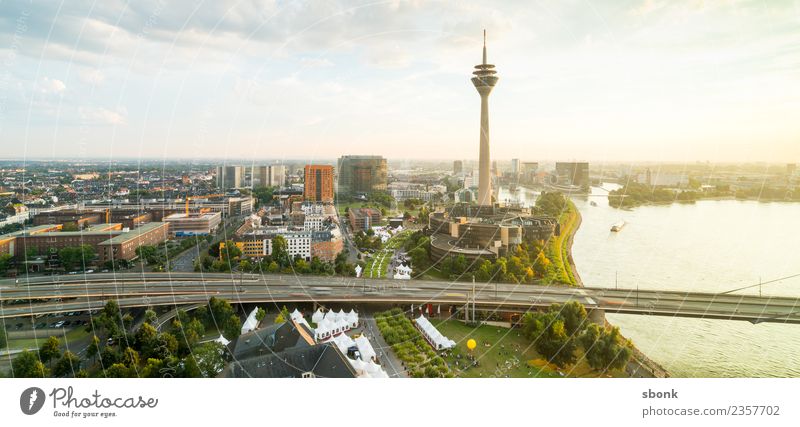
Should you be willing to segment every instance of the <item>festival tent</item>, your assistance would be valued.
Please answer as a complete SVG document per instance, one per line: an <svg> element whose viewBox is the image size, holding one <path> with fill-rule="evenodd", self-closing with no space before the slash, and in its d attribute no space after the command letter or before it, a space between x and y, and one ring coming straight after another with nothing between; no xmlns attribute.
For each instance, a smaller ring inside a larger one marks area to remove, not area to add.
<svg viewBox="0 0 800 427"><path fill-rule="evenodd" d="M350 312L346 314L346 320L348 324L349 324L351 328L355 328L358 327L359 322L358 317L358 313L354 311L352 308Z"/></svg>
<svg viewBox="0 0 800 427"><path fill-rule="evenodd" d="M243 324L241 328L241 335L252 331L256 329L259 323L256 316L258 310L257 306L250 314L246 320Z"/></svg>
<svg viewBox="0 0 800 427"><path fill-rule="evenodd" d="M452 340L444 336L421 314L420 317L416 319L416 324L428 341L433 345L436 350L441 350L455 347L456 343Z"/></svg>
<svg viewBox="0 0 800 427"><path fill-rule="evenodd" d="M321 323L324 318L325 314L321 308L317 309L312 316L312 322L316 324L317 324Z"/></svg>
<svg viewBox="0 0 800 427"><path fill-rule="evenodd" d="M368 338L363 335L355 339L355 343L361 355L361 359L365 361L374 360L376 354Z"/></svg>
<svg viewBox="0 0 800 427"><path fill-rule="evenodd" d="M295 308L293 312L290 315L291 319L296 321L301 318L303 318L302 313L300 312Z"/></svg>
<svg viewBox="0 0 800 427"><path fill-rule="evenodd" d="M318 340L322 340L331 337L333 333L334 325L330 324L332 323L326 319L324 319L318 323L315 329L315 338Z"/></svg>
<svg viewBox="0 0 800 427"><path fill-rule="evenodd" d="M220 335L219 337L213 341L221 344L224 346L226 346L231 342L222 335Z"/></svg>

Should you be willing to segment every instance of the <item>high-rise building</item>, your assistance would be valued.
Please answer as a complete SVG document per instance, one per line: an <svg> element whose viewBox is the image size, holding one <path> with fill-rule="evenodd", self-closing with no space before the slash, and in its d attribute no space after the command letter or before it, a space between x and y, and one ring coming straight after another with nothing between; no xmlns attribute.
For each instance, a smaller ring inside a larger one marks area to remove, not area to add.
<svg viewBox="0 0 800 427"><path fill-rule="evenodd" d="M512 172L515 176L520 174L521 170L520 169L520 159L516 158L511 160Z"/></svg>
<svg viewBox="0 0 800 427"><path fill-rule="evenodd" d="M586 162L557 162L556 164L555 171L558 178L558 183L588 188L590 183L589 178L589 164Z"/></svg>
<svg viewBox="0 0 800 427"><path fill-rule="evenodd" d="M333 166L327 165L306 165L304 171L304 197L306 201L325 202L332 202L334 198L334 189Z"/></svg>
<svg viewBox="0 0 800 427"><path fill-rule="evenodd" d="M457 160L453 162L453 173L457 175L457 174L461 174L463 171L463 161L459 160Z"/></svg>
<svg viewBox="0 0 800 427"><path fill-rule="evenodd" d="M255 167L254 165L252 175L253 187L257 188L262 187L269 187L269 166L264 166L260 165Z"/></svg>
<svg viewBox="0 0 800 427"><path fill-rule="evenodd" d="M475 66L474 76L471 80L481 98L480 135L479 164L478 206L492 206L492 188L490 172L490 149L489 124L488 97L498 80L497 72L494 65L487 63L486 33L484 29L483 60L481 64Z"/></svg>
<svg viewBox="0 0 800 427"><path fill-rule="evenodd" d="M287 165L269 165L269 186L274 187L281 187L285 185L287 174Z"/></svg>
<svg viewBox="0 0 800 427"><path fill-rule="evenodd" d="M237 188L241 188L243 185L244 175L242 166L219 166L217 169L217 187L223 190Z"/></svg>
<svg viewBox="0 0 800 427"><path fill-rule="evenodd" d="M341 157L338 161L337 170L339 171L338 182L338 191L343 194L364 193L369 193L375 191L386 191L387 188L388 170L386 159L381 156L370 156L349 155Z"/></svg>

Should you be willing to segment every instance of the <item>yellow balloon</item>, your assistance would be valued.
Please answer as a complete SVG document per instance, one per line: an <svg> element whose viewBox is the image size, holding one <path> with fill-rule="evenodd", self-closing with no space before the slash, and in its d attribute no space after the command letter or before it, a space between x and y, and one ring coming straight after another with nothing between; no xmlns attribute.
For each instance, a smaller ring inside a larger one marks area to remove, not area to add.
<svg viewBox="0 0 800 427"><path fill-rule="evenodd" d="M470 350L472 350L476 348L477 344L475 340L473 339L469 339L467 342L467 348Z"/></svg>

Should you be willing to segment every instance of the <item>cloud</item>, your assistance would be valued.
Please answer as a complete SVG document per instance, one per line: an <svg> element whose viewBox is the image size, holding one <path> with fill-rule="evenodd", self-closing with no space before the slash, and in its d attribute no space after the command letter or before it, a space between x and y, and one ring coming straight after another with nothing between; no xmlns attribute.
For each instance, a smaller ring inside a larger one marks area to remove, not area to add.
<svg viewBox="0 0 800 427"><path fill-rule="evenodd" d="M78 111L82 122L88 125L123 125L127 124L127 110L121 108L116 111L109 110L101 107L80 107Z"/></svg>
<svg viewBox="0 0 800 427"><path fill-rule="evenodd" d="M47 95L54 94L61 94L66 88L65 84L61 80L44 77L36 86L37 92Z"/></svg>

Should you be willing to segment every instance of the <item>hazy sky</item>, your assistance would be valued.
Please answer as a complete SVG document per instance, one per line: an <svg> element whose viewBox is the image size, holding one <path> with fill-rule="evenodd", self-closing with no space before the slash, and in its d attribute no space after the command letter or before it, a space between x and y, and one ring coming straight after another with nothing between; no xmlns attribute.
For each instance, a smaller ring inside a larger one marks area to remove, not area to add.
<svg viewBox="0 0 800 427"><path fill-rule="evenodd" d="M0 0L0 157L157 158L333 158L343 154L381 154L391 158L476 158L478 152L479 98L468 77L481 58L481 29L489 30L489 61L496 64L501 78L490 100L492 156L497 159L549 160L800 161L800 1L680 1L676 0L532 1L200 1L4 1Z"/></svg>

